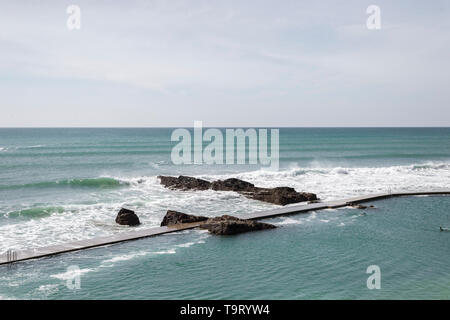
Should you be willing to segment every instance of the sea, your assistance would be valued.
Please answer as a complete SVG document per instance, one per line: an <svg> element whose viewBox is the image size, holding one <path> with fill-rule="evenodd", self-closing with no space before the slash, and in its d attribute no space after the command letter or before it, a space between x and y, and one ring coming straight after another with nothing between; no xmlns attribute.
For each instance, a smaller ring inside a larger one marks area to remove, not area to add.
<svg viewBox="0 0 450 320"><path fill-rule="evenodd" d="M450 128L279 128L279 169L257 164L173 164L170 154L177 142L170 139L175 128L0 128L0 254L15 251L92 238L158 226L168 209L211 217L224 214L244 216L249 213L279 207L272 204L249 199L232 192L167 190L158 183L157 175L189 175L208 180L236 177L262 187L290 186L299 191L312 192L325 201L383 192L450 189ZM450 228L450 196L417 196L373 201L374 209L360 210L351 208L331 209L265 220L280 227L272 230L221 237L210 235L205 230L192 230L13 264L0 266L0 299L450 299L450 232L440 231L440 226ZM120 226L115 223L115 217L122 206L134 210L142 223L139 227ZM378 288L371 286L373 265L377 271Z"/></svg>

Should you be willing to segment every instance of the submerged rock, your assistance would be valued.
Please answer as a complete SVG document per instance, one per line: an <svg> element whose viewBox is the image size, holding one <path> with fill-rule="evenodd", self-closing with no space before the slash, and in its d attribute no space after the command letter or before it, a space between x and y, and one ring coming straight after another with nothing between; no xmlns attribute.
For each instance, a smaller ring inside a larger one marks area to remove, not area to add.
<svg viewBox="0 0 450 320"><path fill-rule="evenodd" d="M276 226L269 224L250 220L246 220L231 216L227 215L222 216L209 219L204 223L200 225L200 228L206 229L211 233L217 235L232 235L246 232L262 230L271 229L276 228Z"/></svg>
<svg viewBox="0 0 450 320"><path fill-rule="evenodd" d="M350 202L346 204L349 206L351 206L357 209L364 209L371 208L375 208L375 206L373 205L368 206L358 203Z"/></svg>
<svg viewBox="0 0 450 320"><path fill-rule="evenodd" d="M204 221L208 219L208 217L199 216L191 215L176 211L170 210L168 210L161 223L161 226L169 226L182 223L188 223Z"/></svg>
<svg viewBox="0 0 450 320"><path fill-rule="evenodd" d="M189 190L204 190L211 189L217 191L232 191L237 192L248 198L280 205L284 205L306 201L313 201L318 200L317 196L313 193L299 192L292 188L288 187L264 188L255 187L254 184L236 178L232 178L224 180L219 180L212 182L196 178L184 176L175 177L167 176L157 176L161 180L161 184L170 189Z"/></svg>
<svg viewBox="0 0 450 320"><path fill-rule="evenodd" d="M134 211L125 208L121 208L116 217L115 222L121 225L127 225L132 226L139 225L140 223L138 216L136 215Z"/></svg>

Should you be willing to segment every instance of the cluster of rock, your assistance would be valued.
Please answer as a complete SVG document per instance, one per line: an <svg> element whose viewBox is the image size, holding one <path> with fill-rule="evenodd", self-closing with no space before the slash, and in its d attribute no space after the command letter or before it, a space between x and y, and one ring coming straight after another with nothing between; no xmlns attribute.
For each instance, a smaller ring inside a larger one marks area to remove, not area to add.
<svg viewBox="0 0 450 320"><path fill-rule="evenodd" d="M207 229L211 233L217 235L231 235L245 232L277 228L273 225L239 218L227 215L211 218L200 216L191 215L171 210L168 210L160 226L171 226L183 223L188 223L203 222L198 226L203 229Z"/></svg>
<svg viewBox="0 0 450 320"><path fill-rule="evenodd" d="M287 187L265 188L255 187L254 184L239 179L233 178L223 180L219 180L211 182L205 180L187 176L171 177L173 176L158 176L161 184L170 189L187 191L188 190L202 190L229 191L237 192L248 198L280 205L284 205L306 201L314 201L318 200L316 194L303 192L298 192L293 188Z"/></svg>
<svg viewBox="0 0 450 320"><path fill-rule="evenodd" d="M202 190L231 191L239 193L248 198L267 202L280 205L284 205L306 201L313 202L319 201L317 197L314 193L298 192L294 188L287 187L265 188L256 187L253 183L234 178L224 180L210 181L187 176L171 177L173 176L158 176L162 185L170 189L187 191L188 190ZM274 225L238 218L233 216L225 215L218 217L210 218L203 216L197 216L183 213L178 211L168 210L161 223L161 226L173 226L178 224L195 223L199 223L199 227L203 229L207 229L210 233L220 235L229 235L252 231L276 228ZM138 216L131 210L122 208L119 212L116 218L116 223L123 225L135 226L140 224Z"/></svg>
<svg viewBox="0 0 450 320"><path fill-rule="evenodd" d="M277 228L273 225L250 220L242 219L233 216L225 215L218 217L210 218L203 216L192 215L172 210L168 210L161 223L161 226L171 226L189 223L200 223L199 227L203 229L207 229L210 233L218 235L231 235L245 232ZM123 225L135 226L140 224L139 218L134 211L128 209L122 208L117 215L116 219L116 223Z"/></svg>

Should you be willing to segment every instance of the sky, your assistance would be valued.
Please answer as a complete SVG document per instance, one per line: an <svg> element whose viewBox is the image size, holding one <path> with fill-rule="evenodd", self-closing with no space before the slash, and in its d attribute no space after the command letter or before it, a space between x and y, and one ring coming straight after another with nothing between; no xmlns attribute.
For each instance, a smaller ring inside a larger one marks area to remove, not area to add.
<svg viewBox="0 0 450 320"><path fill-rule="evenodd" d="M95 0L11 1L0 0L0 127L192 127L195 120L203 121L204 127L220 127L411 126L450 126L450 1L356 0L339 1L265 0L195 0L99 1ZM369 15L366 10L370 4L380 7L381 30L369 30L366 24ZM70 30L67 26L69 4L80 7L81 29Z"/></svg>

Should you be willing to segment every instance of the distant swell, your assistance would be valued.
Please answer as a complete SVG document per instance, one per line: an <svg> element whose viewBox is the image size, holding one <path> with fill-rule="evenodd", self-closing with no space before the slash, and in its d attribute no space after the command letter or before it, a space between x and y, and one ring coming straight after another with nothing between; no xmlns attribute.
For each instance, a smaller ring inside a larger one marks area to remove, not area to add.
<svg viewBox="0 0 450 320"><path fill-rule="evenodd" d="M18 185L8 186L0 186L0 189L12 189L35 188L55 188L62 187L85 188L114 188L130 184L127 182L123 181L112 178L101 177L101 178L74 179L67 179L56 181L49 181Z"/></svg>

